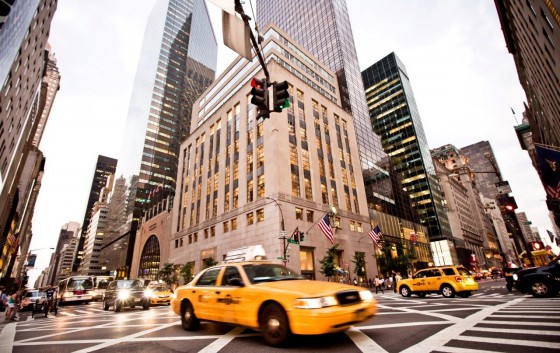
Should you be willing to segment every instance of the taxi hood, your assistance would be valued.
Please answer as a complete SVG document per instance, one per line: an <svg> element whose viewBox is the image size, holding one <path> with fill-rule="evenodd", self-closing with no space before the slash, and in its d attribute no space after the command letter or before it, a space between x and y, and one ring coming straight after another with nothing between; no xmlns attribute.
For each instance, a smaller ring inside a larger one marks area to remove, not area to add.
<svg viewBox="0 0 560 353"><path fill-rule="evenodd" d="M285 280L283 281L263 282L252 285L255 287L263 287L282 292L288 292L299 295L313 297L331 295L337 292L348 290L366 290L368 289L334 282L329 282L309 280Z"/></svg>

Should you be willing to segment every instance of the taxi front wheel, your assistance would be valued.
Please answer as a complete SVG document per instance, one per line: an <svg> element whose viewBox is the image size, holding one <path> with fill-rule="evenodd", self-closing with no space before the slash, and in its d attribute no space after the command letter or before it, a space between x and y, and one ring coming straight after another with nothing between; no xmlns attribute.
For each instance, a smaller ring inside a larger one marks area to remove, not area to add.
<svg viewBox="0 0 560 353"><path fill-rule="evenodd" d="M260 322L263 338L266 343L271 346L280 346L288 339L291 334L287 317L282 307L277 304L268 304L263 310Z"/></svg>
<svg viewBox="0 0 560 353"><path fill-rule="evenodd" d="M404 285L400 288L400 294L404 297L409 297L411 296L411 292L408 286Z"/></svg>
<svg viewBox="0 0 560 353"><path fill-rule="evenodd" d="M190 301L184 301L181 306L181 321L183 329L189 331L194 331L198 329L200 323L194 312L194 309Z"/></svg>

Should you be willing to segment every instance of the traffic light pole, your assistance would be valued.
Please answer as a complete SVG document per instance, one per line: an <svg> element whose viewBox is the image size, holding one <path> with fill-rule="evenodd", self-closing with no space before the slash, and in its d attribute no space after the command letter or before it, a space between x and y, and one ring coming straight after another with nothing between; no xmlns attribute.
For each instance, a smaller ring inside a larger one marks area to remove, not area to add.
<svg viewBox="0 0 560 353"><path fill-rule="evenodd" d="M271 84L270 80L270 76L265 63L264 58L258 46L258 44L249 25L249 21L252 19L247 15L245 14L242 6L240 0L235 0L235 11L240 14L242 19L249 28L250 39L252 44L253 48L257 54L258 59L265 75L268 85Z"/></svg>

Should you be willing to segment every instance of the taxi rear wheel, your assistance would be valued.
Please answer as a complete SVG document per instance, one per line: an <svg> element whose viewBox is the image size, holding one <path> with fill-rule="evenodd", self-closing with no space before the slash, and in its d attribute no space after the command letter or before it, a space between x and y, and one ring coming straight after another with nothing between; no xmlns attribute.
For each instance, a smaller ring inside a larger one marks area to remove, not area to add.
<svg viewBox="0 0 560 353"><path fill-rule="evenodd" d="M109 305L104 299L103 302L103 309L104 311L108 311L109 309Z"/></svg>
<svg viewBox="0 0 560 353"><path fill-rule="evenodd" d="M277 304L269 304L263 309L260 322L263 338L266 343L271 346L278 346L283 344L288 339L291 334L287 317L283 309Z"/></svg>
<svg viewBox="0 0 560 353"><path fill-rule="evenodd" d="M409 297L411 296L411 292L408 286L402 286L400 289L400 294L404 297Z"/></svg>
<svg viewBox="0 0 560 353"><path fill-rule="evenodd" d="M451 286L447 285L443 285L441 288L441 292L444 297L447 298L451 298L455 297L455 292L453 288Z"/></svg>
<svg viewBox="0 0 560 353"><path fill-rule="evenodd" d="M194 309L190 301L186 301L182 303L181 310L181 321L183 329L189 331L194 331L198 329L200 323L194 312Z"/></svg>
<svg viewBox="0 0 560 353"><path fill-rule="evenodd" d="M122 307L122 305L119 301L115 300L114 307L114 312L120 312Z"/></svg>

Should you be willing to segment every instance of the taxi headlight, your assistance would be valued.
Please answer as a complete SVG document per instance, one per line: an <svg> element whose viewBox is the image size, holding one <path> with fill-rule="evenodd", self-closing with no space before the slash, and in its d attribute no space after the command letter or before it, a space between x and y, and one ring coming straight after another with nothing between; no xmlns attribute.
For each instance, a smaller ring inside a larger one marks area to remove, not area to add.
<svg viewBox="0 0 560 353"><path fill-rule="evenodd" d="M518 280L518 275L517 274L513 274L513 280L516 281Z"/></svg>
<svg viewBox="0 0 560 353"><path fill-rule="evenodd" d="M336 299L331 296L326 297L314 298L299 298L294 301L294 307L301 309L318 309L330 306L334 306L338 304Z"/></svg>
<svg viewBox="0 0 560 353"><path fill-rule="evenodd" d="M362 301L365 301L373 299L373 295L371 291L367 290L368 291L360 291L359 294Z"/></svg>
<svg viewBox="0 0 560 353"><path fill-rule="evenodd" d="M148 298L151 298L153 295L154 294L152 290L148 289L147 288L144 292L144 296Z"/></svg>
<svg viewBox="0 0 560 353"><path fill-rule="evenodd" d="M129 297L130 296L130 292L127 290L121 290L118 294L118 299L123 300L127 300Z"/></svg>

